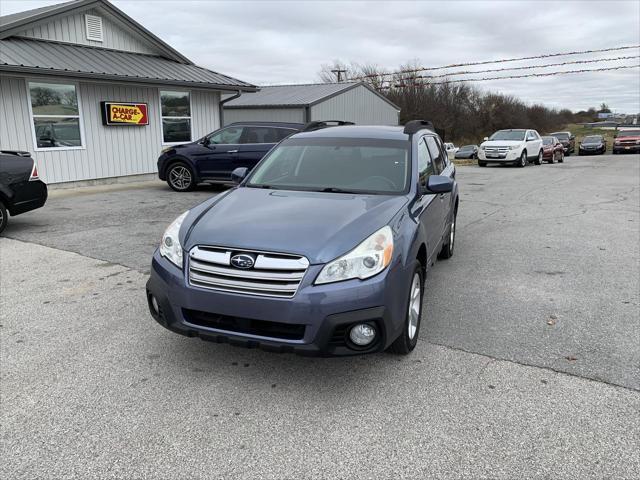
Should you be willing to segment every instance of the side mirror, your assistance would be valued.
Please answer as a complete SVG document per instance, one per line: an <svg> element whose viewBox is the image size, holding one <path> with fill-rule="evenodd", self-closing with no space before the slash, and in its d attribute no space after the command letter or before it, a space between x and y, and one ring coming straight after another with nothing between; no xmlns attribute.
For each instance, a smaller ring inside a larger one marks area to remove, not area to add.
<svg viewBox="0 0 640 480"><path fill-rule="evenodd" d="M426 187L427 193L442 194L452 192L454 184L454 180L446 176L437 175L433 175L428 178Z"/></svg>
<svg viewBox="0 0 640 480"><path fill-rule="evenodd" d="M241 183L247 175L249 171L249 169L245 167L238 167L232 171L231 176L232 181L237 184Z"/></svg>
<svg viewBox="0 0 640 480"><path fill-rule="evenodd" d="M203 137L199 142L201 145L206 146L210 144L208 137Z"/></svg>
<svg viewBox="0 0 640 480"><path fill-rule="evenodd" d="M484 137L483 141L487 141L490 139L488 137Z"/></svg>

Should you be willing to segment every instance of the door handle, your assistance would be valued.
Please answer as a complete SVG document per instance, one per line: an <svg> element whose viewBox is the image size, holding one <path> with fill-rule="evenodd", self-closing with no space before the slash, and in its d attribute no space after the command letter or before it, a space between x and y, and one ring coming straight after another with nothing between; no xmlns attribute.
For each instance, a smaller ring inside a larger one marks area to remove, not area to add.
<svg viewBox="0 0 640 480"><path fill-rule="evenodd" d="M238 150L230 150L226 153L238 153Z"/></svg>

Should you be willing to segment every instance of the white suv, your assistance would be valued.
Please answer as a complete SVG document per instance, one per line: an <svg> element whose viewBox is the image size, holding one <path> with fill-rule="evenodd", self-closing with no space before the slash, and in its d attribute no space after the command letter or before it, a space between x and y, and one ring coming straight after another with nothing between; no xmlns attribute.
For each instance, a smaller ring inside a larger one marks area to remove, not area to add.
<svg viewBox="0 0 640 480"><path fill-rule="evenodd" d="M537 131L526 129L512 129L508 130L500 130L496 132L489 138L485 138L478 151L478 165L483 167L490 163L510 163L520 167L524 167L529 163L533 161L536 165L541 165L543 156L542 140Z"/></svg>

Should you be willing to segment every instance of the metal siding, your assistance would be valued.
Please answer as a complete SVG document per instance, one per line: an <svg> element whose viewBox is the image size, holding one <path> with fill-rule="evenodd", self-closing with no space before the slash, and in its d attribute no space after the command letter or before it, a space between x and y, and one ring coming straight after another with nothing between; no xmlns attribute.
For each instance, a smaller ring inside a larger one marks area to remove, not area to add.
<svg viewBox="0 0 640 480"><path fill-rule="evenodd" d="M398 125L399 118L398 111L364 86L360 86L347 91L311 107L311 120L341 120L350 121L362 125Z"/></svg>
<svg viewBox="0 0 640 480"><path fill-rule="evenodd" d="M39 173L45 182L54 183L152 173L157 171L157 158L162 147L159 101L159 90L173 87L133 86L127 84L80 82L78 88L84 137L84 150L63 150L35 151L25 78L0 75L0 148L30 151L37 162ZM100 102L106 100L126 102L142 102L148 104L149 125L137 127L131 126L107 127L102 125ZM192 90L192 119L194 140L219 127L219 92ZM42 82L54 81L45 77L32 77Z"/></svg>
<svg viewBox="0 0 640 480"><path fill-rule="evenodd" d="M228 107L241 107L245 106L258 107L264 106L275 107L284 107L306 106L354 86L358 82L345 82L341 83L304 84L296 85L264 86L257 92L244 94L237 98L228 102Z"/></svg>
<svg viewBox="0 0 640 480"><path fill-rule="evenodd" d="M35 39L65 42L146 54L161 54L157 50L137 36L132 30L117 23L113 18L95 9L58 18L47 23L41 24L15 35L15 36ZM85 26L85 14L102 17L103 23L103 42L87 40Z"/></svg>
<svg viewBox="0 0 640 480"><path fill-rule="evenodd" d="M225 125L235 122L244 121L267 121L284 122L305 123L304 112L304 108L278 108L256 109L228 109L224 108L224 121Z"/></svg>

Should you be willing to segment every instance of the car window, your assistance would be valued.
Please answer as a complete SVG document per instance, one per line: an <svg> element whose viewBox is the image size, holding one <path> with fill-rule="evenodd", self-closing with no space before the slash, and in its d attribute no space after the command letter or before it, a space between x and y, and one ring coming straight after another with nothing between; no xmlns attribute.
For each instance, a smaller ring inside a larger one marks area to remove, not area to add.
<svg viewBox="0 0 640 480"><path fill-rule="evenodd" d="M436 137L428 136L425 139L431 158L434 164L434 173L437 174L441 173L446 167L445 161L444 159L446 156L442 151L437 142L435 138Z"/></svg>
<svg viewBox="0 0 640 480"><path fill-rule="evenodd" d="M427 143L425 138L422 138L418 144L418 150L417 155L418 159L418 163L419 183L422 185L426 185L429 176L434 175L434 167Z"/></svg>
<svg viewBox="0 0 640 480"><path fill-rule="evenodd" d="M243 133L243 127L228 127L211 134L207 137L209 143L214 144L236 144L240 143L240 139Z"/></svg>
<svg viewBox="0 0 640 480"><path fill-rule="evenodd" d="M284 128L275 128L278 139L277 140L278 142L282 140L292 134L297 132L297 130L290 129Z"/></svg>
<svg viewBox="0 0 640 480"><path fill-rule="evenodd" d="M274 127L256 127L248 126L244 128L243 136L241 138L240 143L247 144L254 144L277 143L283 138L282 133L278 131L284 129L278 129Z"/></svg>

